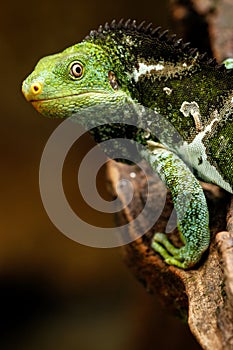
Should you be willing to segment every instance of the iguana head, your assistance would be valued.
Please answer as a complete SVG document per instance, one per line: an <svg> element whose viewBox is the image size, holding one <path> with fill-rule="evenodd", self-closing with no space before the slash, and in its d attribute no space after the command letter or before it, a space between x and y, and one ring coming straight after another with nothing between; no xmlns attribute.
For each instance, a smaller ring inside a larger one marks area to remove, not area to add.
<svg viewBox="0 0 233 350"><path fill-rule="evenodd" d="M23 82L23 94L41 114L49 116L68 117L87 108L91 119L93 119L93 114L89 113L95 106L104 106L107 116L108 110L112 111L116 108L123 107L125 103L137 102L141 105L157 111L171 119L177 114L175 121L179 121L182 116L179 109L183 102L198 92L195 100L202 108L204 114L209 107L206 99L211 101L222 93L222 79L229 80L225 73L217 69L217 63L213 60L199 54L196 49L192 49L181 41L167 35L167 31L160 32L158 28L153 29L150 24L145 26L143 22L137 26L135 21L126 20L100 26L97 31L92 31L82 42L71 47L58 54L41 59L29 77ZM197 87L200 81L205 88L201 89ZM188 125L184 119L184 125ZM194 128L193 120L191 122Z"/></svg>
<svg viewBox="0 0 233 350"><path fill-rule="evenodd" d="M141 83L143 79L150 78L154 66L154 71L158 76L154 75L159 86L161 78L167 79L167 69L161 70L162 62L172 61L171 66L181 61L181 66L187 57L187 52L182 45L174 46L174 40L168 41L165 33L159 33L158 29L152 29L151 25L145 26L143 21L138 27L135 21L113 21L109 26L106 22L104 27L100 26L97 31L92 31L81 43L74 45L60 53L46 57L40 60L33 71L23 83L22 89L25 96L41 114L48 116L68 117L75 114L84 108L102 105L112 110L116 107L123 106L124 102L139 102L140 96L143 96L144 87ZM145 87L151 86L150 80ZM171 67L168 62L167 68Z"/></svg>
<svg viewBox="0 0 233 350"><path fill-rule="evenodd" d="M42 114L46 116L57 117L68 117L73 115L81 109L88 107L92 107L96 105L110 103L119 105L119 101L126 101L128 94L127 89L127 85L121 77L121 86L117 78L119 72L114 71L121 66L118 62L113 62L107 52L97 45L85 41L69 48L60 53L45 57L40 60L31 74L26 79L23 83L22 90L27 100Z"/></svg>

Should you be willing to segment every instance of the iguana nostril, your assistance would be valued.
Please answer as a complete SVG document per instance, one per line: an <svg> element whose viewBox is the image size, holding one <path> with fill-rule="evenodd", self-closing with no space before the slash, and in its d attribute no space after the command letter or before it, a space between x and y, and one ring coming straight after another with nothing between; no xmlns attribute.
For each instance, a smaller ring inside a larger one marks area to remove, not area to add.
<svg viewBox="0 0 233 350"><path fill-rule="evenodd" d="M30 90L31 88L31 92L35 95L36 95L42 92L42 84L38 82L36 82L32 84Z"/></svg>

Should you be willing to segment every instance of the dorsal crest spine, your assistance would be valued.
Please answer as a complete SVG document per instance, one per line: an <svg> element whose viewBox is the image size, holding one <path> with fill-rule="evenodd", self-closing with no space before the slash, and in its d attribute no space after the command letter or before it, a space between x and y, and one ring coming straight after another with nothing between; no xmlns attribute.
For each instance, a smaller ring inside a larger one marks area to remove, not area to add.
<svg viewBox="0 0 233 350"><path fill-rule="evenodd" d="M110 23L106 22L104 25L100 25L97 30L92 30L89 35L85 37L85 40L96 39L100 38L100 37L104 38L104 34L105 35L111 32L124 31L135 33L146 35L153 39L154 38L160 41L170 45L174 47L174 50L179 50L184 52L187 56L194 58L198 53L198 49L190 47L190 43L184 43L182 38L177 39L177 35L173 34L169 35L169 30L164 30L159 26L153 29L152 23L147 24L143 21L137 25L136 20L126 19L121 18L118 22L114 19ZM198 62L208 65L212 67L221 71L225 71L228 76L233 74L233 69L227 70L224 65L217 62L215 58L209 57L206 53L202 53L198 55Z"/></svg>

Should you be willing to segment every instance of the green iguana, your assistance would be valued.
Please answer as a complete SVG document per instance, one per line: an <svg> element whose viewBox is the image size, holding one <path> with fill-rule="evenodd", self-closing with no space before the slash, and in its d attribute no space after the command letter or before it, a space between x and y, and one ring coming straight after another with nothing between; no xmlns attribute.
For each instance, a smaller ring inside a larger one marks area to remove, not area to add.
<svg viewBox="0 0 233 350"><path fill-rule="evenodd" d="M210 234L207 204L201 187L197 178L216 184L233 194L233 144L232 140L233 130L233 70L228 70L222 65L218 65L214 59L210 59L173 36L169 37L167 33L144 23L137 25L135 21L127 20L118 23L114 20L111 24L106 24L91 32L82 42L68 48L62 52L41 59L33 71L23 83L23 92L27 100L43 115L53 117L69 117L86 108L93 108L101 104L109 111L117 109L125 104L133 106L136 111L141 109L141 118L138 128L124 126L124 113L120 116L120 123L94 129L93 134L97 141L101 142L108 134L112 137L129 137L144 145L148 144L147 150L143 155L171 191L177 215L179 233L184 246L176 248L163 233L155 233L152 244L153 249L165 259L166 263L183 268L189 268L195 265L209 245ZM149 110L150 117L148 121L142 108ZM175 132L180 135L176 142ZM150 134L141 128L140 123ZM152 137L155 130L157 137ZM80 119L84 126L86 121ZM190 168L194 168L195 176Z"/></svg>

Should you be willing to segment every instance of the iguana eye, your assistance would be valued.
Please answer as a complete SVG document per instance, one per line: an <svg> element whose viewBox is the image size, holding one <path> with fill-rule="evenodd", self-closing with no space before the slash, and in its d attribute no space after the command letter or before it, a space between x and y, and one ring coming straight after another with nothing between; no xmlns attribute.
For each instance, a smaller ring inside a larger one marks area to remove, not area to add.
<svg viewBox="0 0 233 350"><path fill-rule="evenodd" d="M80 78L83 74L83 66L78 62L76 62L72 64L70 69L70 73L72 76L72 77L76 78Z"/></svg>

